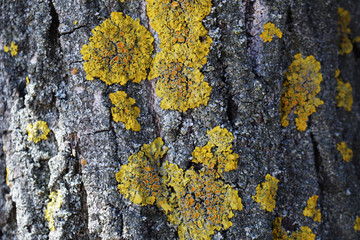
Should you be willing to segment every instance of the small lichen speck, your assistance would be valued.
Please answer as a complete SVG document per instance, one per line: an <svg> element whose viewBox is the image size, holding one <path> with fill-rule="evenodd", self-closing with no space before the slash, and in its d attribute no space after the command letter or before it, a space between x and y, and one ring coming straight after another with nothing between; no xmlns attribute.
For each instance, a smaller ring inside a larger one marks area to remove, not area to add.
<svg viewBox="0 0 360 240"><path fill-rule="evenodd" d="M337 144L337 149L340 153L344 161L349 162L353 156L353 153L352 149L348 148L347 144L344 142L342 142Z"/></svg>
<svg viewBox="0 0 360 240"><path fill-rule="evenodd" d="M315 240L316 235L312 233L311 229L310 228L306 226L302 226L299 231L294 232L290 235L283 229L281 225L282 223L282 218L280 217L276 217L273 224L273 240Z"/></svg>
<svg viewBox="0 0 360 240"><path fill-rule="evenodd" d="M348 11L340 7L338 9L338 27L339 47L339 54L342 55L351 53L353 49L353 46L351 41L349 38L349 36L351 32L350 28L348 27L349 23L350 25L351 17Z"/></svg>
<svg viewBox="0 0 360 240"><path fill-rule="evenodd" d="M120 121L124 123L126 129L130 129L134 131L140 131L140 125L137 120L136 118L140 115L140 110L137 106L133 106L135 105L135 99L134 99L130 97L127 98L127 94L123 91L118 91L115 93L110 93L109 97L110 97L111 102L116 106L111 108L111 112L113 117L114 122L118 122Z"/></svg>
<svg viewBox="0 0 360 240"><path fill-rule="evenodd" d="M343 79L339 77L340 75L340 71L338 68L335 73L335 77L337 81L337 92L336 101L337 107L342 107L347 111L351 111L352 106L353 102L352 88L349 82L346 82L346 83L341 80Z"/></svg>
<svg viewBox="0 0 360 240"><path fill-rule="evenodd" d="M26 129L28 133L28 140L36 143L42 140L46 140L47 138L47 136L50 131L46 122L44 121L37 121L33 124L31 124L29 123Z"/></svg>
<svg viewBox="0 0 360 240"><path fill-rule="evenodd" d="M356 216L356 219L354 223L354 230L356 231L360 231L360 217L358 216Z"/></svg>
<svg viewBox="0 0 360 240"><path fill-rule="evenodd" d="M320 84L323 79L320 72L321 67L320 63L312 55L303 59L301 53L295 55L294 60L289 67L287 72L285 72L287 79L284 83L283 87L283 91L280 104L281 118L281 124L286 128L289 124L288 116L294 108L294 113L298 116L295 120L296 125L298 130L302 131L306 130L308 117L315 112L317 107L323 104L323 101L315 96L321 91Z"/></svg>
<svg viewBox="0 0 360 240"><path fill-rule="evenodd" d="M107 84L110 85L114 83L125 85L127 81L131 80L136 83L138 83L146 78L147 74L147 68L149 68L151 63L151 55L153 51L153 36L149 33L144 26L140 25L139 19L135 20L130 17L119 12L112 12L111 18L107 19L100 25L96 27L92 31L93 36L89 38L89 45L84 44L81 50L84 62L83 66L87 74L86 79L92 81L95 77L99 78Z"/></svg>
<svg viewBox="0 0 360 240"><path fill-rule="evenodd" d="M264 42L271 42L273 38L274 34L275 35L280 38L282 38L282 34L283 34L279 28L275 27L274 23L268 22L263 27L264 30L263 31L260 35Z"/></svg>
<svg viewBox="0 0 360 240"><path fill-rule="evenodd" d="M55 226L54 213L59 210L63 202L63 197L59 189L57 192L51 192L49 196L49 197L51 200L47 205L47 207L45 211L45 218L48 222L50 231L55 231Z"/></svg>
<svg viewBox="0 0 360 240"><path fill-rule="evenodd" d="M10 47L6 45L4 45L4 52L8 52L10 51L11 56L16 56L18 53L18 46L13 42L11 42Z"/></svg>
<svg viewBox="0 0 360 240"><path fill-rule="evenodd" d="M314 217L314 221L321 222L321 214L320 209L315 209L317 200L318 199L318 195L313 195L315 196L310 197L307 202L307 205L303 211L303 215L307 217Z"/></svg>
<svg viewBox="0 0 360 240"><path fill-rule="evenodd" d="M259 203L260 203L260 207L265 210L270 212L274 212L273 211L276 205L276 192L278 187L277 185L279 181L279 180L269 174L268 173L265 177L265 182L261 183L261 186L259 183L256 189L256 195L252 196L253 200Z"/></svg>

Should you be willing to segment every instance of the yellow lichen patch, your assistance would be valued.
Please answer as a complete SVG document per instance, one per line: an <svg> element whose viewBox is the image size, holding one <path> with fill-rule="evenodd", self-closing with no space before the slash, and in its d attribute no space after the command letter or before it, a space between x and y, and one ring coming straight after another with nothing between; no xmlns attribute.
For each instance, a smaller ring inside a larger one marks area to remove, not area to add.
<svg viewBox="0 0 360 240"><path fill-rule="evenodd" d="M281 217L276 217L273 224L273 240L315 240L316 235L312 233L312 232L310 228L306 226L301 227L299 231L294 232L290 235L281 227L282 219Z"/></svg>
<svg viewBox="0 0 360 240"><path fill-rule="evenodd" d="M29 82L30 83L29 77L26 77L26 86Z"/></svg>
<svg viewBox="0 0 360 240"><path fill-rule="evenodd" d="M12 184L9 180L9 170L6 166L6 183L9 187L13 185Z"/></svg>
<svg viewBox="0 0 360 240"><path fill-rule="evenodd" d="M343 79L339 77L340 73L340 71L338 68L335 73L335 77L337 81L337 92L336 101L337 107L342 107L347 111L351 111L352 105L353 103L352 88L349 82L346 82L346 83L341 80Z"/></svg>
<svg viewBox="0 0 360 240"><path fill-rule="evenodd" d="M348 148L347 144L345 142L341 142L340 145L338 142L337 147L337 149L340 153L344 161L349 162L353 156L353 152L352 149Z"/></svg>
<svg viewBox="0 0 360 240"><path fill-rule="evenodd" d="M77 19L76 21L75 19L73 22L73 25L77 25L78 23Z"/></svg>
<svg viewBox="0 0 360 240"><path fill-rule="evenodd" d="M125 16L119 12L112 12L111 18L107 19L100 25L96 27L92 31L93 36L89 40L89 44L82 47L81 52L84 61L84 68L87 74L86 79L91 81L96 77L108 84L118 83L124 85L127 81L131 80L137 83L146 78L147 74L147 68L149 68L151 63L151 55L153 51L153 45L152 47L153 38L150 33L144 26L140 25L139 19L135 20L129 16Z"/></svg>
<svg viewBox="0 0 360 240"><path fill-rule="evenodd" d="M322 75L320 72L321 66L319 62L311 55L303 59L301 53L294 55L295 59L289 67L287 72L285 72L287 79L284 83L283 87L283 91L280 104L281 118L281 122L284 127L288 127L289 121L288 116L294 108L294 113L298 116L295 120L296 125L298 130L302 131L306 130L308 117L315 112L317 107L323 104L323 101L315 96L320 92L320 84L323 80Z"/></svg>
<svg viewBox="0 0 360 240"><path fill-rule="evenodd" d="M116 179L119 183L118 188L121 194L128 198L134 203L144 205L155 203L156 198L161 198L161 196L165 190L161 183L159 174L160 160L168 149L163 147L164 143L160 137L154 140L150 145L144 144L139 152L129 157L128 163L122 166L119 172L115 174Z"/></svg>
<svg viewBox="0 0 360 240"><path fill-rule="evenodd" d="M209 99L211 88L204 80L204 76L199 70L207 61L206 57L209 51L212 40L207 34L207 31L200 21L210 12L211 6L211 0L206 0L188 1L190 0L171 1L165 0L161 1L155 0L147 0L147 10L151 25L155 31L159 33L161 51L155 57L150 72L149 79L159 78L156 88L157 95L162 99L161 104L161 108L182 111L202 105L206 105Z"/></svg>
<svg viewBox="0 0 360 240"><path fill-rule="evenodd" d="M203 147L196 147L192 154L194 163L200 163L210 169L214 169L216 167L219 174L221 174L225 171L236 170L237 164L238 154L232 152L232 144L231 144L234 139L233 135L225 128L223 129L218 126L207 132L209 139L208 143Z"/></svg>
<svg viewBox="0 0 360 240"><path fill-rule="evenodd" d="M321 221L321 214L320 209L315 209L317 200L318 199L318 195L313 195L315 196L310 197L307 202L307 205L303 211L303 215L307 217L314 217L314 221L322 222Z"/></svg>
<svg viewBox="0 0 360 240"><path fill-rule="evenodd" d="M210 239L215 230L227 229L233 224L230 220L234 215L233 210L241 210L243 206L237 190L225 183L221 175L214 169L208 167L205 163L201 166L200 170L196 170L192 167L185 171L176 165L165 161L161 166L159 160L165 153L167 149L163 149L163 143L161 138L157 138L154 142L149 145L145 144L139 152L129 158L129 163L124 165L116 175L116 178L119 183L118 188L123 195L134 203L144 205L151 204L155 204L162 209L171 223L178 226L178 233L181 239ZM218 151L229 151L231 154L231 143L234 137L227 130L217 127L208 132L210 147L216 146Z"/></svg>
<svg viewBox="0 0 360 240"><path fill-rule="evenodd" d="M358 216L356 216L356 219L354 225L354 230L356 231L360 231L360 217Z"/></svg>
<svg viewBox="0 0 360 240"><path fill-rule="evenodd" d="M110 93L110 98L111 102L116 106L111 108L112 115L115 122L119 122L120 121L124 123L126 128L126 129L130 129L134 131L139 131L140 129L140 125L137 120L136 118L138 117L140 113L140 109L138 107L134 106L135 104L135 99L131 98L127 98L127 94L125 92L121 91L117 91L116 93Z"/></svg>
<svg viewBox="0 0 360 240"><path fill-rule="evenodd" d="M277 185L279 181L279 180L272 176L268 174L265 177L265 182L261 183L261 186L259 183L256 189L256 195L252 196L253 200L259 203L261 208L270 212L273 212L274 209L276 204L276 192L278 187Z"/></svg>
<svg viewBox="0 0 360 240"><path fill-rule="evenodd" d="M339 47L339 54L342 55L350 53L353 49L353 46L351 40L349 39L349 35L351 32L350 28L348 27L349 23L350 25L351 17L348 11L340 7L338 9L338 27Z"/></svg>
<svg viewBox="0 0 360 240"><path fill-rule="evenodd" d="M360 36L356 36L353 40L354 43L359 43L360 41Z"/></svg>
<svg viewBox="0 0 360 240"><path fill-rule="evenodd" d="M280 38L282 38L282 33L280 29L276 27L275 26L273 23L269 22L263 26L263 31L260 36L263 40L265 42L271 42L273 38L275 35Z"/></svg>
<svg viewBox="0 0 360 240"><path fill-rule="evenodd" d="M18 52L18 46L13 42L11 42L10 47L5 45L4 46L4 52L8 52L10 51L11 56L16 56Z"/></svg>
<svg viewBox="0 0 360 240"><path fill-rule="evenodd" d="M55 224L54 217L54 213L59 210L63 202L63 197L59 189L57 192L51 192L49 196L49 197L51 200L47 205L47 207L45 211L45 218L48 222L50 231L55 231Z"/></svg>
<svg viewBox="0 0 360 240"><path fill-rule="evenodd" d="M168 197L168 201L171 206L171 210L167 213L168 219L171 223L178 226L178 232L180 239L211 239L210 235L213 235L215 230L227 229L233 224L230 220L234 215L233 210L241 210L243 206L237 191L220 179L216 171L203 168L197 172L192 168L188 170L182 175L178 173L174 173L172 168L167 166L172 165L167 163L164 166L166 174L163 177L164 183L170 186L175 186L173 191Z"/></svg>
<svg viewBox="0 0 360 240"><path fill-rule="evenodd" d="M156 84L156 92L159 97L162 98L160 105L163 109L172 109L180 111L185 111L190 108L194 108L202 105L206 105L209 99L209 95L211 88L206 81L203 80L204 78L203 74L197 69L193 70L187 67L183 66L183 64L179 62L172 62L159 68L160 77Z"/></svg>
<svg viewBox="0 0 360 240"><path fill-rule="evenodd" d="M28 124L27 128L26 129L28 133L28 140L36 143L42 140L46 140L47 138L47 136L50 131L46 122L44 121L38 121L33 124Z"/></svg>

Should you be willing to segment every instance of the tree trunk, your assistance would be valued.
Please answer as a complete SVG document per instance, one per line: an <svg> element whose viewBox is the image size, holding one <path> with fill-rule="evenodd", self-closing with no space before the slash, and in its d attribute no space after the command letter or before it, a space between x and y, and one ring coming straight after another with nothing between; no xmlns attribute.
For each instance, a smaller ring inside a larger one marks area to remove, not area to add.
<svg viewBox="0 0 360 240"><path fill-rule="evenodd" d="M277 239L276 232L294 238L308 227L317 239L360 239L360 233L354 229L356 217L360 215L360 97L360 43L355 37L360 35L360 6L357 0L336 1L332 0L307 1L261 0L213 0L211 12L201 21L212 41L206 63L198 68L211 88L210 98L199 106L182 111L161 108L155 85L159 78L133 83L107 85L97 77L91 81L86 80L83 56L80 51L92 35L91 30L109 18L112 12L121 12L139 21L154 37L154 55L162 50L160 44L162 35L155 31L147 13L146 0L78 0L70 1L50 0L6 1L0 2L0 135L0 238L6 239L178 239L184 223L173 223L166 211L156 204L140 204L119 192L115 174L131 162L130 156L137 154L143 146L161 137L167 150L160 163L171 162L189 174L192 169L197 175L205 166L195 162L193 152L196 147L204 147L210 139L208 132L218 126L229 131L234 137L232 152L239 155L236 169L224 172L218 180L238 193L243 206L242 210L233 208L233 217L229 216L232 226L216 228L214 234L205 229L204 239ZM303 60L312 55L321 65L322 83L316 97L323 101L308 118L306 130L301 131L295 122L299 112L294 107L288 115L289 125L282 124L281 110L292 65L298 52ZM124 123L113 121L109 94L121 90L134 100L141 113L137 119L141 127L140 132L126 129ZM255 196L260 190L267 174L278 179L275 209L267 211ZM351 112L337 105L339 77L346 83L351 83L353 102ZM46 122L50 131L45 139L38 142L30 141L27 126L38 121ZM321 212L321 222L303 215L308 201L314 195L318 196L315 209ZM282 31L282 37L274 35L272 42L265 42L261 36L264 25L270 22ZM351 20L348 26L351 32L338 30L338 6L350 12ZM353 152L353 158L348 162L344 161L336 146L344 141ZM353 48L351 52L340 55L339 42L347 36ZM49 210L60 193L62 200L53 212ZM17 54L11 55L11 42L18 46ZM164 184L166 190L174 193L174 188ZM46 212L51 215L50 220L45 218ZM337 68L341 74L334 78ZM314 239L303 235L303 239Z"/></svg>

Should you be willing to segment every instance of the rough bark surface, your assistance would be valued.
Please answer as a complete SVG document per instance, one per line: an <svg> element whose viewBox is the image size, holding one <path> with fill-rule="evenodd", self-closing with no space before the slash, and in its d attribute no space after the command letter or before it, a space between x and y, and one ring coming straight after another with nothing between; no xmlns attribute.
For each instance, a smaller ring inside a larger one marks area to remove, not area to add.
<svg viewBox="0 0 360 240"><path fill-rule="evenodd" d="M0 222L0 239L177 239L177 228L168 222L164 213L155 206L138 206L122 196L117 189L115 175L130 156L157 137L162 137L168 149L165 159L185 169L189 167L189 159L194 148L206 144L206 131L218 125L225 127L235 135L234 152L239 154L238 169L225 175L226 181L238 190L244 206L243 211L236 211L229 229L215 233L212 239L272 239L272 226L275 217L283 217L283 229L290 231L299 230L301 226L309 226L318 239L360 239L360 233L353 229L356 216L360 214L360 44L354 44L353 53L338 56L337 9L340 6L350 11L352 36L360 36L360 6L357 0L336 1L332 0L307 1L303 0L213 0L212 12L202 21L213 41L207 63L201 70L212 89L208 104L182 113L160 109L160 101L155 92L155 80L121 86L117 84L109 86L98 80L86 81L80 51L83 44L87 44L93 28L109 17L111 12L120 11L137 19L156 36L155 32L150 29L145 0L128 0L123 3L117 0L37 0L19 1L1 0L0 5ZM307 131L299 132L295 127L293 114L288 128L281 127L279 105L286 70L298 52L306 56L312 55L321 63L323 79L319 96L324 102L309 119ZM140 132L126 130L123 124L112 122L109 93L122 90L135 99L141 111L139 119L142 128ZM275 212L266 212L251 198L256 192L256 187L268 173L279 178ZM342 77L352 85L354 101L351 113L335 106L336 84L334 73L337 68L341 69ZM44 215L50 192L62 189L64 200L61 209L55 220L56 231L50 231ZM47 121L51 131L47 140L36 143L27 141L26 125L37 120ZM319 195L318 205L322 215L321 224L303 216L302 212L309 197ZM284 37L265 44L260 37L263 25L270 20L284 33ZM355 155L350 162L343 161L335 145L343 140L351 147ZM13 57L2 48L12 41L18 45L19 53ZM10 173L6 184L6 167ZM86 159L87 165L81 165L81 159ZM157 38L154 49L159 50ZM26 76L31 81L26 85Z"/></svg>

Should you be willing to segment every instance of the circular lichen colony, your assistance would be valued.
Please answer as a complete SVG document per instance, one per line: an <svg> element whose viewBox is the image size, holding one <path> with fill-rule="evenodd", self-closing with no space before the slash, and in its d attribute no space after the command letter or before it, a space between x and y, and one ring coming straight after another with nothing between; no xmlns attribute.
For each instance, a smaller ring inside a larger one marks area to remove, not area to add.
<svg viewBox="0 0 360 240"><path fill-rule="evenodd" d="M96 27L92 31L93 36L89 38L89 44L82 47L81 52L84 61L84 69L87 73L86 80L92 80L95 78L99 78L107 84L110 85L114 83L118 83L124 86L130 80L138 83L146 78L147 74L146 69L150 67L151 61L151 55L153 51L153 38L150 33L144 26L140 25L139 19L135 20L130 17L119 12L112 12L111 18L107 19L100 25Z"/></svg>

